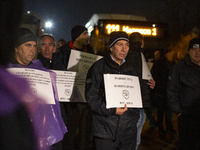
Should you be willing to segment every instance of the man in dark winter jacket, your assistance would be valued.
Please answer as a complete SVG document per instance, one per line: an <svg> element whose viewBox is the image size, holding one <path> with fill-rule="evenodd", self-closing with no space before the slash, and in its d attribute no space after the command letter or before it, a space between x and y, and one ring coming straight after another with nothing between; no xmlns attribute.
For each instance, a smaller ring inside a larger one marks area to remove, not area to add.
<svg viewBox="0 0 200 150"><path fill-rule="evenodd" d="M150 102L150 91L149 86L152 90L153 89L155 85L155 81L153 79L147 80L142 78L143 70L143 65L144 61L142 61L142 59L141 55L144 55L142 54L142 50L144 47L144 37L138 32L135 32L131 33L129 38L130 44L130 49L127 55L126 59L133 67L136 71L138 75L140 81L142 97L143 109L140 110L140 119L138 120L137 127L137 145L136 150L141 141L141 137L140 135L142 130L143 124L144 124L146 120L146 116L144 112L144 108L145 109L149 120L149 124L152 126L155 126L155 119L153 115L152 117L152 110Z"/></svg>
<svg viewBox="0 0 200 150"><path fill-rule="evenodd" d="M66 69L65 67L55 53L56 49L56 45L54 36L51 34L45 34L41 36L39 40L38 49L38 53L37 57L42 63L45 68L50 69L57 70L61 70L66 71Z"/></svg>
<svg viewBox="0 0 200 150"><path fill-rule="evenodd" d="M199 120L200 112L200 93L199 95L200 87L200 38L194 38L189 42L188 53L185 57L184 60L178 63L172 68L169 79L170 83L168 87L168 96L170 105L172 110L178 117L179 139L179 149L182 150L191 150L200 149L200 118Z"/></svg>
<svg viewBox="0 0 200 150"><path fill-rule="evenodd" d="M103 58L93 64L91 68L89 69L87 77L86 82L85 94L86 100L91 107L93 114L92 127L91 131L94 138L94 146L96 150L114 149L129 150L133 150L136 148L137 126L136 126L139 116L139 109L129 108L125 105L124 108L112 108L108 109L106 108L105 91L103 76L103 74L120 74L131 75L136 76L136 73L131 65L124 60L129 50L129 43L128 36L125 32L119 31L117 32L112 32L110 35L110 43L109 47L110 49Z"/></svg>
<svg viewBox="0 0 200 150"><path fill-rule="evenodd" d="M48 33L44 34L39 38L38 51L38 53L37 58L41 61L43 66L48 69L55 70L61 70L66 71L66 70L65 66L64 66L59 58L58 59L56 52L55 54L56 48L55 37L51 34L46 34ZM60 102L61 113L63 120L65 124L66 126L67 124L67 120L66 111L64 105L65 102ZM63 147L64 147L66 142L64 140L60 142L60 145L63 141Z"/></svg>
<svg viewBox="0 0 200 150"><path fill-rule="evenodd" d="M59 52L58 53L61 58L62 62L65 66L67 68L70 55L71 51L71 49L94 54L94 50L93 49L88 43L89 37L88 32L86 27L80 25L76 25L78 26L73 27L71 31L71 36L72 40L68 42L68 43L64 45L59 48L58 49Z"/></svg>
<svg viewBox="0 0 200 150"><path fill-rule="evenodd" d="M86 103L82 102L78 102L82 100L76 98L75 102L70 102L65 105L67 109L67 117L68 121L67 124L68 132L65 137L66 141L66 150L71 149L69 150L74 150L75 146L75 141L77 130L79 128L79 132L78 149L87 150L90 142L90 135L91 115L91 110L90 106ZM84 26L78 25L74 27L73 27L71 31L71 38L73 39L66 44L58 49L59 50L58 54L64 65L67 69L69 58L71 53L71 49L76 50L83 52L93 53L94 55L94 52L92 48L88 43L89 37L87 29Z"/></svg>
<svg viewBox="0 0 200 150"><path fill-rule="evenodd" d="M174 60L174 53L172 50L168 49L166 49L164 55L164 57L159 60L155 62L151 70L152 74L153 77L156 82L155 90L155 94L157 101L157 122L159 133L160 134L165 134L164 125L163 127L164 118L165 118L166 130L169 133L175 134L176 133L174 129L173 130L172 119L172 112L169 106L168 100L167 97L167 86L168 78L170 70L175 63ZM165 114L165 117L164 116Z"/></svg>

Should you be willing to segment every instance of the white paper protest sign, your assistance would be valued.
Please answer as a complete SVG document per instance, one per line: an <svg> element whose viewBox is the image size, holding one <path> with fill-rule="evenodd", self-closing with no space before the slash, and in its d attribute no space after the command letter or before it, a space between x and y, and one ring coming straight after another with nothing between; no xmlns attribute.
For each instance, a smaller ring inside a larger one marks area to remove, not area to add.
<svg viewBox="0 0 200 150"><path fill-rule="evenodd" d="M37 69L25 68L8 68L7 70L11 73L18 76L22 78L26 78L29 83L31 87L32 93L36 96L40 97L45 100L47 104L55 104L55 101L53 91L52 84L49 72L43 71Z"/></svg>
<svg viewBox="0 0 200 150"><path fill-rule="evenodd" d="M104 74L104 81L106 97L106 108L113 108L120 107L124 107L125 103L129 108L141 108L143 107L142 104L140 86L138 77L134 76L127 75L109 74Z"/></svg>
<svg viewBox="0 0 200 150"><path fill-rule="evenodd" d="M65 71L51 70L56 73L56 84L58 93L59 101L62 102L69 102L74 100L72 95L73 93L74 83L76 76L76 72L66 71Z"/></svg>
<svg viewBox="0 0 200 150"><path fill-rule="evenodd" d="M101 58L103 57L98 55L88 53L75 50L72 49L70 55L69 61L67 69L69 71L77 72L76 74L73 91L74 93L71 98L72 100L73 98L73 102L86 102L85 97L85 82L87 74L87 73L89 69L92 65L95 62Z"/></svg>
<svg viewBox="0 0 200 150"><path fill-rule="evenodd" d="M74 71L76 72L87 73L88 69L90 68L92 64L101 58L103 57L98 55L88 53L75 50L72 49L70 55L69 62L67 68L68 71Z"/></svg>
<svg viewBox="0 0 200 150"><path fill-rule="evenodd" d="M145 58L143 54L144 53L141 53L142 63L142 79L146 80L153 79L148 66Z"/></svg>

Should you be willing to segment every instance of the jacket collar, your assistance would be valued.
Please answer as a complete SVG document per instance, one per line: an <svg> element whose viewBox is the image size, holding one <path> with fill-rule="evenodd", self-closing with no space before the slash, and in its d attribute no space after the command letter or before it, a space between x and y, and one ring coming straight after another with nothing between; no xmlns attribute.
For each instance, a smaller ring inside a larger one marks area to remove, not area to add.
<svg viewBox="0 0 200 150"><path fill-rule="evenodd" d="M187 65L192 66L197 65L193 63L190 58L189 54L187 53L184 58L184 60L186 64Z"/></svg>
<svg viewBox="0 0 200 150"><path fill-rule="evenodd" d="M78 49L74 47L72 41L71 42L70 40L69 45L72 49L76 50ZM87 48L88 47L84 46L84 52L87 52Z"/></svg>
<svg viewBox="0 0 200 150"><path fill-rule="evenodd" d="M187 64L185 65L197 67L199 70L200 68L200 66L192 62L188 53L187 53L184 58L184 62Z"/></svg>
<svg viewBox="0 0 200 150"><path fill-rule="evenodd" d="M121 69L125 68L131 65L129 64L131 63L126 62L128 61L125 62L121 65L120 65L114 61L111 57L111 55L110 50L105 54L104 58L107 63L110 67L119 70L117 71L121 71Z"/></svg>

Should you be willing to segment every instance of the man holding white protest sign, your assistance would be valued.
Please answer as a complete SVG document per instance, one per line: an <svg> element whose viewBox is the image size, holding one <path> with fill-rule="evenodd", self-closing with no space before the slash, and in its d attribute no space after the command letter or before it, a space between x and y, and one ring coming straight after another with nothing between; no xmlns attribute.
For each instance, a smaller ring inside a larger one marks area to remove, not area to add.
<svg viewBox="0 0 200 150"><path fill-rule="evenodd" d="M90 141L90 135L91 113L91 109L89 105L85 102L84 101L82 97L82 93L81 93L76 85L73 86L73 91L72 98L69 103L67 103L65 107L67 108L67 124L68 132L66 135L66 150L71 149L69 150L74 150L75 148L75 144L79 145L78 146L78 149L88 149L88 148ZM68 70L77 72L78 69L80 65L78 65L74 66L78 68L74 70L70 69L69 68L69 64L71 63L69 60L72 54L72 50L77 51L94 54L94 50L93 49L88 43L89 37L88 32L86 27L79 25L75 25L71 30L71 41L59 48L58 56L61 58L62 62ZM75 84L79 80L83 79L83 74L78 75L78 72L76 75ZM79 136L76 136L77 132L77 129L79 129ZM75 138L78 137L78 142L77 144ZM85 83L85 79L84 77L84 81ZM79 64L81 63L80 61Z"/></svg>
<svg viewBox="0 0 200 150"><path fill-rule="evenodd" d="M43 67L42 63L38 60L32 60L35 56L36 52L36 48L37 38L33 33L32 31L26 28L20 28L17 33L17 41L15 44L15 57L8 66L10 68L9 70L13 68L27 68L26 70L37 72L39 70L41 74L36 73L32 79L36 80L38 76L42 76L42 71L44 73L43 74L50 73L48 74L50 77L50 81L47 81L50 85L52 89L52 93L48 93L53 95L54 104L41 104L41 107L35 111L34 116L35 117L31 119L38 119L40 122L40 129L38 129L41 133L45 131L44 130L48 133L46 137L42 137L41 142L40 144L45 145L52 148L53 149L55 148L61 150L62 148L62 144L61 142L65 133L67 132L67 129L65 125L61 116L60 108L58 98L56 83L56 74L53 72ZM47 83L42 83L42 79L41 77L40 79L34 82L34 84L45 84ZM31 71L28 75L32 75ZM29 79L27 78L30 82L30 77ZM22 73L23 75L26 72ZM43 79L46 78L48 77L44 77ZM38 112L42 112L41 114ZM44 114L44 116L41 115Z"/></svg>
<svg viewBox="0 0 200 150"><path fill-rule="evenodd" d="M86 80L85 95L86 100L91 107L93 114L92 127L91 131L94 138L94 146L96 150L115 149L134 150L136 146L137 128L137 122L139 118L139 109L136 108L140 107L141 109L141 105L134 108L129 108L129 104L133 102L138 100L136 99L131 102L127 103L124 102L123 109L120 104L120 101L118 107L113 108L106 108L107 101L110 101L105 90L105 79L102 75L112 74L116 76L115 79L121 79L126 78L128 81L133 79L129 77L120 75L138 76L137 75L133 68L126 61L125 63L125 58L129 50L129 43L128 36L125 32L119 31L117 32L112 32L110 35L110 43L109 47L110 49L103 58L93 64L91 68L89 69ZM139 85L139 80L137 79L135 85L127 85L123 88L133 89ZM123 98L128 99L129 97L129 93L127 89L122 90ZM110 92L115 93L114 89L118 87L120 88L124 86L121 84L115 85L114 84L115 88L110 88Z"/></svg>

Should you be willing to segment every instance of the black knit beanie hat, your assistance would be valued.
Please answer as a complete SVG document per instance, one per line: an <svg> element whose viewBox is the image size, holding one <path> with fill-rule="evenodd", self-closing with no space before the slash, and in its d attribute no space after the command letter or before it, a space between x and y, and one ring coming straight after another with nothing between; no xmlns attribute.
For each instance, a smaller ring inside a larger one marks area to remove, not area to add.
<svg viewBox="0 0 200 150"><path fill-rule="evenodd" d="M114 44L120 40L124 40L128 42L129 42L128 35L126 32L120 31L115 31L111 33L110 36L110 41L109 48L111 48Z"/></svg>
<svg viewBox="0 0 200 150"><path fill-rule="evenodd" d="M17 32L16 42L15 43L15 47L17 47L26 42L31 41L35 41L37 44L37 38L32 31L26 28L20 28Z"/></svg>
<svg viewBox="0 0 200 150"><path fill-rule="evenodd" d="M200 48L200 38L192 38L194 39L190 40L189 44L188 51L192 48Z"/></svg>
<svg viewBox="0 0 200 150"><path fill-rule="evenodd" d="M87 28L83 26L79 25L78 25L74 27L73 27L71 31L72 44L85 30L86 32Z"/></svg>

